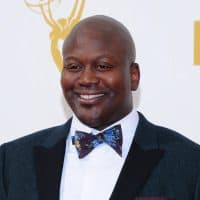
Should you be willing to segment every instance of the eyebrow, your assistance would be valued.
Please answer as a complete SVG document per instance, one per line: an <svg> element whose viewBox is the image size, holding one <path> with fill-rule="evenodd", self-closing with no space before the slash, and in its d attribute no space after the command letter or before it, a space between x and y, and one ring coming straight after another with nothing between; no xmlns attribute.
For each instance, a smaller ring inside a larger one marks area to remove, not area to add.
<svg viewBox="0 0 200 200"><path fill-rule="evenodd" d="M107 58L113 58L113 59L115 58L111 55L105 54L101 55L100 55L96 57L96 59Z"/></svg>
<svg viewBox="0 0 200 200"><path fill-rule="evenodd" d="M74 59L72 60L77 60L79 59L73 56L66 56L62 58L64 59L62 60L69 60Z"/></svg>
<svg viewBox="0 0 200 200"><path fill-rule="evenodd" d="M107 58L114 58L112 55L104 54L97 56L96 59ZM65 60L72 59L78 60L80 58L73 56L66 56L62 58Z"/></svg>

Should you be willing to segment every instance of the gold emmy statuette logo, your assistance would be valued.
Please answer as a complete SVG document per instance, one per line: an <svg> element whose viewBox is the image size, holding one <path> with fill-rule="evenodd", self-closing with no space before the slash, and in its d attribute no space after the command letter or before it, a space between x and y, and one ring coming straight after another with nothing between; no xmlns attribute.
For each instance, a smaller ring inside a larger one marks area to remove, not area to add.
<svg viewBox="0 0 200 200"><path fill-rule="evenodd" d="M75 0L73 7L69 16L65 18L55 19L54 19L52 11L51 4L56 0L41 0L37 3L31 3L26 0L24 0L26 6L32 10L38 9L37 10L43 17L45 21L51 28L50 37L51 49L51 53L54 61L59 71L61 71L63 67L62 55L58 45L59 40L64 40L67 36L76 23L78 23L81 17L83 10L85 2L85 0ZM61 0L57 0L59 4L60 2L61 4Z"/></svg>
<svg viewBox="0 0 200 200"><path fill-rule="evenodd" d="M195 28L194 33L194 65L200 65L200 21L195 21L194 24L194 30Z"/></svg>

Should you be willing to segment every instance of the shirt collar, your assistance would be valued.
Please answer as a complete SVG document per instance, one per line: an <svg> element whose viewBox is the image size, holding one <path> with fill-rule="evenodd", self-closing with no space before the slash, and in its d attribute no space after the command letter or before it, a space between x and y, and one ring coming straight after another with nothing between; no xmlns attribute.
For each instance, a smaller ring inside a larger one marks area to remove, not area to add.
<svg viewBox="0 0 200 200"><path fill-rule="evenodd" d="M130 127L134 132L137 125L139 117L137 112L136 109L131 109L133 110L124 117L118 121L112 124L104 129L100 131L96 129L90 127L83 123L77 118L75 114L73 114L72 122L70 132L72 137L74 134L76 130L77 132L77 130L89 133L98 134L99 132L103 132L104 130L109 129L109 128L114 126L120 124L122 129L122 132L127 132L125 131L130 130Z"/></svg>

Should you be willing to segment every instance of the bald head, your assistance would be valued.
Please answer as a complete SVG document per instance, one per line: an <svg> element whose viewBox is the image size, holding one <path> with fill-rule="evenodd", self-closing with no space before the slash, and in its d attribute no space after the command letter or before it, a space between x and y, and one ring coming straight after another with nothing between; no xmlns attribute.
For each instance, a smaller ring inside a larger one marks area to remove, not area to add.
<svg viewBox="0 0 200 200"><path fill-rule="evenodd" d="M128 30L123 24L116 20L110 17L101 15L97 15L95 16L89 17L81 21L73 28L68 37L64 40L63 50L70 44L75 40L79 40L79 38L84 37L82 36L88 35L90 38L98 36L103 41L107 43L108 44L112 42L117 43L118 43L120 47L124 52L128 58L130 62L134 62L135 60L135 47L134 42Z"/></svg>
<svg viewBox="0 0 200 200"><path fill-rule="evenodd" d="M131 111L133 106L132 97L132 91L137 89L139 81L139 69L137 63L135 63L135 50L134 43L128 30L119 22L109 17L103 16L94 16L83 20L75 26L65 41L63 48L63 67L61 81L64 95L68 103L79 120L89 126L100 130L124 117Z"/></svg>

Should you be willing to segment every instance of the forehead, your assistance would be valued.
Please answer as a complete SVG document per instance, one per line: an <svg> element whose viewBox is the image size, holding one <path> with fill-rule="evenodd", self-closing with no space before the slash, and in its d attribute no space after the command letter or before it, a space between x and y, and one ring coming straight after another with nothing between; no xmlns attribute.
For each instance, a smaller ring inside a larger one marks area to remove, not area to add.
<svg viewBox="0 0 200 200"><path fill-rule="evenodd" d="M113 31L103 31L91 29L84 28L71 34L67 40L65 42L63 48L63 55L69 54L73 52L74 53L80 53L84 54L85 53L90 54L94 54L98 52L101 53L119 56L119 57L124 56L127 54L127 50L126 43L120 35L116 34L117 33L113 34Z"/></svg>

